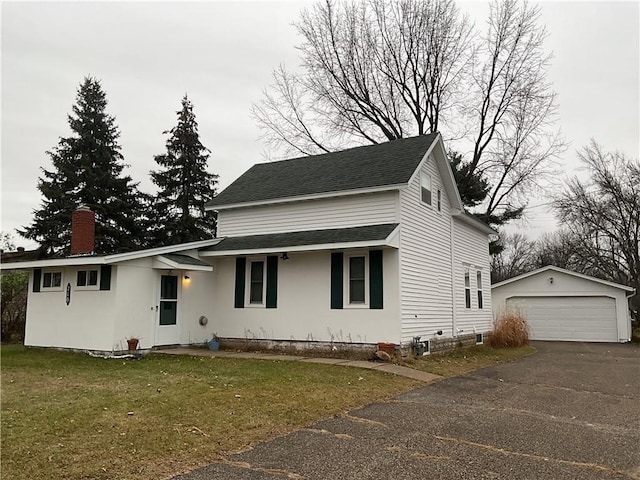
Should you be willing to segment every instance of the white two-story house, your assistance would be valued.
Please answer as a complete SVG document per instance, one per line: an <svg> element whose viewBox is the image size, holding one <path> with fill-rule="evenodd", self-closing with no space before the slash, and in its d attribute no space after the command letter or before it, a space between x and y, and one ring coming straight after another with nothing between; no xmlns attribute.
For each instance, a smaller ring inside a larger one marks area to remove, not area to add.
<svg viewBox="0 0 640 480"><path fill-rule="evenodd" d="M215 333L229 343L258 342L268 346L292 345L299 348L345 344L366 346L384 342L409 347L417 336L433 345L480 339L492 326L489 261L489 237L496 232L465 212L439 134L432 134L320 155L254 165L214 199L207 208L218 212L218 239L109 256L78 255L61 259L24 262L19 266L31 272L26 344L111 351L119 350L127 337L138 336L142 348L203 342ZM94 308L105 303L109 308Z"/></svg>

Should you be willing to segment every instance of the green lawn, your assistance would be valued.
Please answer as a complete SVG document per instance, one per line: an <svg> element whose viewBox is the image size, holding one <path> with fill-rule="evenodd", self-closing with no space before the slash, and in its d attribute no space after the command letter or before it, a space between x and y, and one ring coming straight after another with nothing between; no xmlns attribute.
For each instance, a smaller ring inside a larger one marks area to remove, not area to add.
<svg viewBox="0 0 640 480"><path fill-rule="evenodd" d="M419 384L409 379L363 369L289 361L196 357L154 354L137 361L93 358L83 354L13 346L2 346L1 441L2 478L20 479L47 478L84 479L162 479L221 458L223 454L374 401L388 398ZM535 349L491 349L487 347L472 347L441 355L434 355L406 361L405 365L442 375L456 375L532 353Z"/></svg>
<svg viewBox="0 0 640 480"><path fill-rule="evenodd" d="M385 399L418 384L408 379L362 369L305 363L159 355L149 355L138 361L97 359L86 355L12 346L1 346L2 376L1 448L2 478L21 479L48 478L83 479L159 479L207 463L227 452L379 399Z"/></svg>

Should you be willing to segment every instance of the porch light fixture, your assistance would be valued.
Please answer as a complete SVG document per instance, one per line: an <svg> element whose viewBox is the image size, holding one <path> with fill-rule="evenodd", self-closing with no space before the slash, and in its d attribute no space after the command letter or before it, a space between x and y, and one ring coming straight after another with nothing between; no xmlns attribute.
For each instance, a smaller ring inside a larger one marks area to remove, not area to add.
<svg viewBox="0 0 640 480"><path fill-rule="evenodd" d="M287 252L283 252L280 258L284 261L284 260L288 260L289 258L288 254Z"/></svg>
<svg viewBox="0 0 640 480"><path fill-rule="evenodd" d="M188 281L190 280L190 276L186 274L184 276L184 280Z"/></svg>

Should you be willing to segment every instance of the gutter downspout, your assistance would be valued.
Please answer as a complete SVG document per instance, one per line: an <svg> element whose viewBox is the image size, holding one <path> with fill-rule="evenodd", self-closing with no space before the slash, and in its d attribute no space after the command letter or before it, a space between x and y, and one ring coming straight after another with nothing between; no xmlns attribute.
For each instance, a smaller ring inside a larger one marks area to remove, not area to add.
<svg viewBox="0 0 640 480"><path fill-rule="evenodd" d="M454 234L454 220L452 215L450 218L450 245L451 279L452 310L452 336L455 337L457 336L456 323L456 288L455 261Z"/></svg>
<svg viewBox="0 0 640 480"><path fill-rule="evenodd" d="M631 337L633 336L633 331L631 327L631 320L629 312L629 299L634 296L636 295L636 289L634 288L633 292L630 293L625 297L627 301L626 308L628 318L629 322L628 321L629 329L630 329L628 337L626 341L628 342L631 341ZM635 320L638 321L638 319Z"/></svg>

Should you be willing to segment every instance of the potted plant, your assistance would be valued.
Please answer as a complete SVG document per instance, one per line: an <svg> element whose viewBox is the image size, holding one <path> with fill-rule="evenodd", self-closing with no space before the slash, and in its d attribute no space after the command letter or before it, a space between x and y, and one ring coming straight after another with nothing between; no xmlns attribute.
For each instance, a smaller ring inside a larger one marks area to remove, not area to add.
<svg viewBox="0 0 640 480"><path fill-rule="evenodd" d="M209 350L215 351L219 350L220 344L220 340L216 333L212 333L212 339L207 342Z"/></svg>
<svg viewBox="0 0 640 480"><path fill-rule="evenodd" d="M128 349L130 352L134 352L137 350L139 343L139 339L136 337L129 337L131 338L127 338Z"/></svg>

